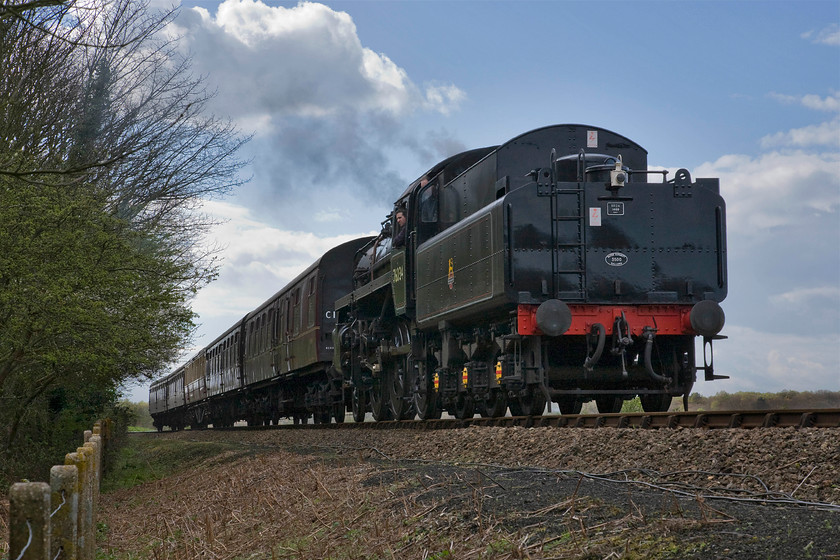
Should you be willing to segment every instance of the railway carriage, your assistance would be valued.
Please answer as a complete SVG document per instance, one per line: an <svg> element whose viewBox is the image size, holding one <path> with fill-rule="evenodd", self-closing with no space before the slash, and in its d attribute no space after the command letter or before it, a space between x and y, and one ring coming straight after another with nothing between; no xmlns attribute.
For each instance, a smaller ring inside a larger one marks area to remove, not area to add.
<svg viewBox="0 0 840 560"><path fill-rule="evenodd" d="M182 366L167 376L152 383L150 387L149 406L149 412L153 419L154 426L159 430L168 425L173 431L184 428L185 424L186 401L184 387L184 379L185 368Z"/></svg>
<svg viewBox="0 0 840 560"><path fill-rule="evenodd" d="M227 330L170 376L154 383L150 390L150 411L159 430L166 426L176 429L189 425L195 428L232 426L236 421L246 421L251 425L268 424L286 416L302 422L314 415L318 421L343 421L345 414L343 378L330 373L333 358L334 300L351 290L357 251L371 239L361 238L346 242L330 250L282 289ZM188 398L183 397L185 375Z"/></svg>

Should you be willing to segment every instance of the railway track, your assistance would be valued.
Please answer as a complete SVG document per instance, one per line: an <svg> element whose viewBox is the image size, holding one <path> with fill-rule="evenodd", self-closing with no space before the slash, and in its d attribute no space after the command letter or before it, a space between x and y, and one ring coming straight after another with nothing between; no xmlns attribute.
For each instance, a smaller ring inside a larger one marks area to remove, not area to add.
<svg viewBox="0 0 840 560"><path fill-rule="evenodd" d="M432 420L412 420L356 423L352 422L325 424L288 424L278 426L284 429L334 429L389 430L395 429L424 430L456 429L474 426L503 427L517 427L598 428L602 427L647 429L680 428L714 429L735 428L747 429L758 428L840 428L840 408L834 409L760 410L666 412L654 413L630 413L524 416L493 418L476 418L462 420L447 418ZM268 427L249 427L246 429L263 429Z"/></svg>

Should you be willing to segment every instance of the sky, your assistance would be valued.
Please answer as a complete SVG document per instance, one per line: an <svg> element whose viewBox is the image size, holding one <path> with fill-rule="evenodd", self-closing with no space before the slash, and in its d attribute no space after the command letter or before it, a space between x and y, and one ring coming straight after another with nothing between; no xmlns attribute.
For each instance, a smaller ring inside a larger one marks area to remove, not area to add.
<svg viewBox="0 0 840 560"><path fill-rule="evenodd" d="M840 3L833 1L396 1L272 2L228 0L221 2L185 1L168 31L216 95L210 107L216 116L232 119L244 134L254 134L241 155L252 162L242 172L250 180L225 199L209 201L204 210L223 221L208 240L222 245L220 278L198 294L193 306L199 324L185 360L290 281L329 248L354 237L375 233L406 185L443 158L463 150L499 144L534 128L570 122L602 127L628 137L647 149L650 168L688 169L693 177L718 177L727 206L729 295L723 304L728 339L714 344L715 372L731 379L696 383L694 393L840 390ZM148 400L148 384L126 389L133 401Z"/></svg>

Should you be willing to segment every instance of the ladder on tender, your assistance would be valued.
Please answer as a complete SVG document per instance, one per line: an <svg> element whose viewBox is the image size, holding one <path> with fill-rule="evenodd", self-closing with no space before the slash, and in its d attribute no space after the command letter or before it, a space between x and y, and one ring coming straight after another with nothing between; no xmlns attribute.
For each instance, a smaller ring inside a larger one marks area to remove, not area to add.
<svg viewBox="0 0 840 560"><path fill-rule="evenodd" d="M555 188L552 197L552 226L553 246L552 257L554 298L567 301L584 301L586 297L586 252L585 237L586 219L584 183L577 183L577 188Z"/></svg>

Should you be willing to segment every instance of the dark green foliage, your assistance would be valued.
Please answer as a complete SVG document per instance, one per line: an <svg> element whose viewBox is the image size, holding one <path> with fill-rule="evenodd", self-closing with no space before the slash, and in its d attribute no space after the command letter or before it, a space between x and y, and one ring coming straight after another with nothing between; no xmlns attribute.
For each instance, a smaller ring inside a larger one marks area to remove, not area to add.
<svg viewBox="0 0 840 560"><path fill-rule="evenodd" d="M203 199L237 185L241 164L234 155L243 142L232 127L202 114L208 98L199 81L190 77L188 62L178 58L174 46L159 33L169 23L172 14L153 14L141 0L92 1L77 10L72 0L45 9L32 4L25 18L0 19L0 482L22 477L43 479L43 473L82 443L81 435L96 419L117 412L118 388L128 380L153 378L176 358L193 329L190 301L198 289L216 276L213 254L201 246L208 221L193 210Z"/></svg>
<svg viewBox="0 0 840 560"><path fill-rule="evenodd" d="M99 413L107 403L104 395L114 396L115 384L125 375L140 376L154 374L175 358L180 344L192 328L188 299L191 293L180 285L181 278L190 276L190 265L173 259L162 244L153 244L108 214L83 190L0 180L0 315L0 393L7 401L0 414L3 425L9 426L3 446L9 448L30 408L42 408L56 412L68 408L67 394L87 394L87 405Z"/></svg>
<svg viewBox="0 0 840 560"><path fill-rule="evenodd" d="M68 197L68 189L22 184L12 185L0 179L0 271L0 397L0 425L4 427L0 452L7 479L25 478L47 480L50 465L63 463L64 454L82 444L82 434L117 400L117 384L126 375L151 375L171 362L192 325L188 297L175 280L188 273L183 264L163 258L162 252L150 252L124 224L106 214L81 192Z"/></svg>

